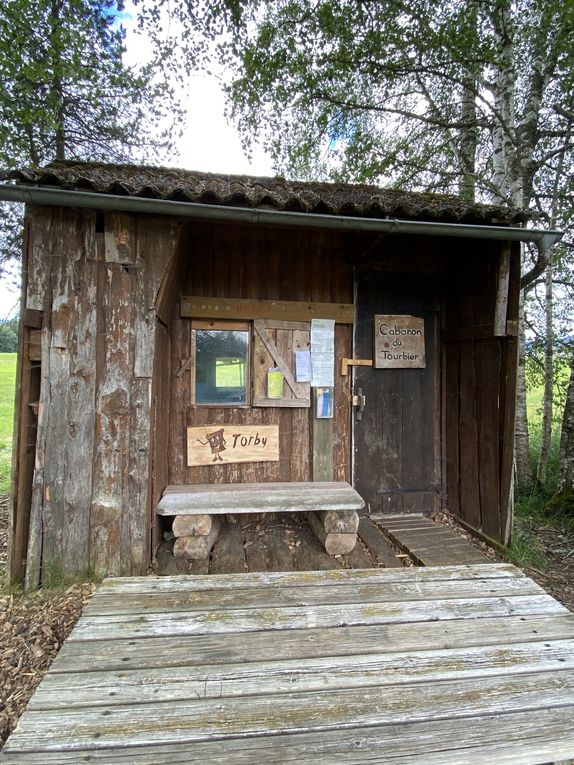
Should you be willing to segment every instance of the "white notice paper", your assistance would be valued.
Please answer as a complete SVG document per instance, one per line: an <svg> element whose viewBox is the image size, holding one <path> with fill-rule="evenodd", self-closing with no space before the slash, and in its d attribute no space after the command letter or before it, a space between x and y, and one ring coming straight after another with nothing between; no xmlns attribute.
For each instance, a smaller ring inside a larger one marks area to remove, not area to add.
<svg viewBox="0 0 574 765"><path fill-rule="evenodd" d="M334 387L334 354L330 353L318 353L312 352L312 378L311 385L314 387Z"/></svg>
<svg viewBox="0 0 574 765"><path fill-rule="evenodd" d="M311 382L312 377L311 364L311 353L308 351L295 351L296 371L296 382Z"/></svg>
<svg viewBox="0 0 574 765"><path fill-rule="evenodd" d="M334 354L334 334L335 320L323 319L312 319L311 324L311 349L312 353L329 353Z"/></svg>
<svg viewBox="0 0 574 765"><path fill-rule="evenodd" d="M312 319L311 326L311 346L312 376L311 385L314 387L334 387L334 338L335 320L323 319Z"/></svg>

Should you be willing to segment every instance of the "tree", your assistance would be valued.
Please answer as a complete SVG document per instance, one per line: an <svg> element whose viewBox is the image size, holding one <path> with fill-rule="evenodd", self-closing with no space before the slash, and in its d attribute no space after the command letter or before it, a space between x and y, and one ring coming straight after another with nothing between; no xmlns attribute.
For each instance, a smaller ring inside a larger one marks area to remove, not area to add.
<svg viewBox="0 0 574 765"><path fill-rule="evenodd" d="M13 353L17 351L18 339L18 320L9 320L7 321L0 321L0 353Z"/></svg>
<svg viewBox="0 0 574 765"><path fill-rule="evenodd" d="M182 112L174 101L174 92L155 61L136 69L124 64L125 32L121 25L123 5L121 0L6 0L0 7L0 166L6 169L24 165L42 165L54 159L71 159L124 161L152 156L159 150L167 149L181 122ZM18 215L11 225L4 225L1 236L2 257L13 256L20 221Z"/></svg>
<svg viewBox="0 0 574 765"><path fill-rule="evenodd" d="M258 140L273 154L277 168L298 176L381 182L417 190L452 193L531 210L536 219L563 225L571 200L574 135L574 5L554 0L364 0L215 0L199 11L188 2L187 25L217 44L218 61L234 74L228 88L230 110L239 123L247 149ZM534 249L525 251L523 286L537 280L546 268L551 253ZM531 483L527 421L517 427L517 454L523 485ZM519 387L519 399L526 414L524 386ZM552 357L547 353L547 373L551 375ZM546 433L552 428L547 404ZM544 454L539 475L545 476ZM221 43L222 28L229 36Z"/></svg>

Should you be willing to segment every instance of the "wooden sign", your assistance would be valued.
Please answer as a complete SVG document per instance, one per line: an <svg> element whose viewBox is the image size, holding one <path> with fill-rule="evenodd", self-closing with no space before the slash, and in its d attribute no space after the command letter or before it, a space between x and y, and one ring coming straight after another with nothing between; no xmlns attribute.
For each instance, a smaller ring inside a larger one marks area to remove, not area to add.
<svg viewBox="0 0 574 765"><path fill-rule="evenodd" d="M287 321L309 321L314 318L333 318L337 323L352 324L354 315L354 304L322 303L312 302L222 298L216 297L182 296L181 301L181 316L194 318L237 319L247 320L260 319L275 319Z"/></svg>
<svg viewBox="0 0 574 765"><path fill-rule="evenodd" d="M224 464L246 462L256 462L279 461L279 425L261 425L257 426L237 425L225 425L215 424L187 428L187 465L191 466Z"/></svg>
<svg viewBox="0 0 574 765"><path fill-rule="evenodd" d="M407 315L374 315L374 368L424 368L426 364L425 360L424 319Z"/></svg>

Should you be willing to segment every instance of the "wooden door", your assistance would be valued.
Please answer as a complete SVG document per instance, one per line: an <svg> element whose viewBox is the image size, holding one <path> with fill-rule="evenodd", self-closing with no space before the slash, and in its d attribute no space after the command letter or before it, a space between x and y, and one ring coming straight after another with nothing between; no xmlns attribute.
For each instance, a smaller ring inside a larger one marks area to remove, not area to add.
<svg viewBox="0 0 574 765"><path fill-rule="evenodd" d="M428 512L438 508L440 499L440 465L439 461L440 437L437 330L438 303L436 282L430 275L396 274L371 271L358 273L356 279L356 315L354 345L354 358L374 359L374 316L380 314L415 316L424 319L425 367L384 369L365 366L354 366L354 393L360 389L365 397L364 411L354 406L353 423L353 471L355 488L362 496L370 513Z"/></svg>

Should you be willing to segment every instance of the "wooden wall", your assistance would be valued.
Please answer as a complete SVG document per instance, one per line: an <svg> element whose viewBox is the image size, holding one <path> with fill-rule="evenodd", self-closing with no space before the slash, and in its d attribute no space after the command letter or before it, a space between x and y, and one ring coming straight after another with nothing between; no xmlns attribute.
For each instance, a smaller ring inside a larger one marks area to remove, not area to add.
<svg viewBox="0 0 574 765"><path fill-rule="evenodd" d="M33 587L50 576L70 575L91 570L98 574L146 573L149 562L150 504L152 385L156 337L156 302L174 257L178 227L168 219L159 221L113 214L100 218L93 212L56 208L33 208L28 211L27 286L24 310L41 316L41 383L37 411L35 454L21 449L25 435L19 425L13 506L10 578L20 578L24 568L27 587ZM23 369L19 422L27 424L33 387Z"/></svg>
<svg viewBox="0 0 574 765"><path fill-rule="evenodd" d="M172 326L171 407L169 450L169 483L194 483L299 481L312 479L311 408L205 407L191 405L190 372L178 374L183 361L189 357L191 344L191 320L180 317L176 310ZM201 224L190 224L181 247L187 266L181 294L218 297L353 303L352 260L346 238L334 233ZM207 424L279 424L280 462L252 463L190 467L186 465L186 427ZM333 434L333 472L335 480L350 480L350 430L349 379L336 376ZM336 325L336 369L340 369L340 358L351 355L351 325Z"/></svg>
<svg viewBox="0 0 574 765"><path fill-rule="evenodd" d="M354 265L400 271L409 258L415 271L439 274L443 283L441 387L442 393L442 450L449 509L471 525L498 540L507 536L512 457L516 337L492 335L499 257L497 245L464 243L464 257L455 243L419 240L414 249L395 237L386 240L335 233L197 223L184 225L163 216L153 218L55 208L31 208L28 212L24 292L10 545L10 576L13 581L24 575L30 588L51 574L76 574L90 569L97 574L145 574L161 529L153 523L155 506L167 483L310 480L312 476L312 409L303 408L207 408L191 404L189 371L180 372L190 353L191 320L179 316L178 297L183 294L236 298L352 303ZM280 462L188 468L186 464L186 427L208 423L279 424ZM350 378L338 375L341 357L353 357L351 325L337 325L335 407L333 426L333 478L350 481ZM507 319L516 319L519 270L519 251L513 250Z"/></svg>
<svg viewBox="0 0 574 765"><path fill-rule="evenodd" d="M465 257L455 260L445 274L444 381L445 465L448 510L485 535L499 542L508 542L511 524L510 492L512 476L517 348L516 326L520 272L519 247L514 247L510 256L510 285L506 310L509 332L501 336L494 336L494 321L501 254L505 245L470 243L465 249Z"/></svg>

